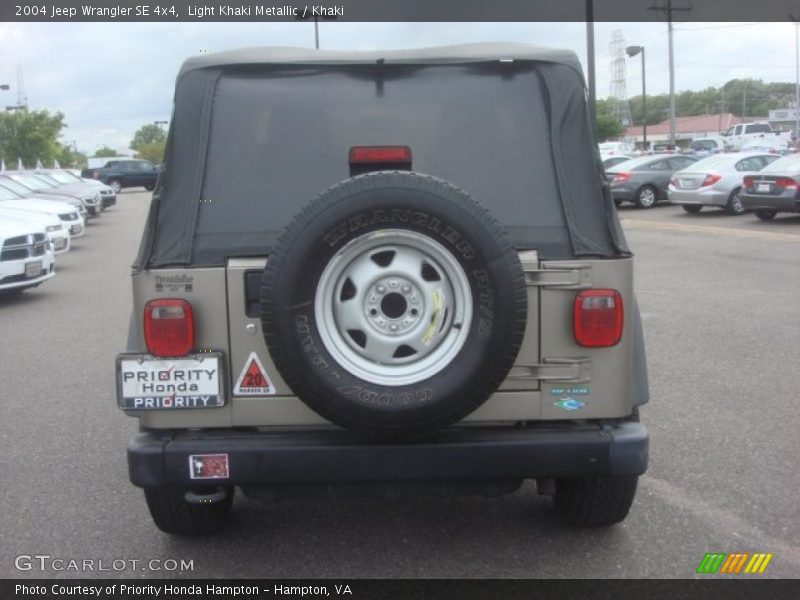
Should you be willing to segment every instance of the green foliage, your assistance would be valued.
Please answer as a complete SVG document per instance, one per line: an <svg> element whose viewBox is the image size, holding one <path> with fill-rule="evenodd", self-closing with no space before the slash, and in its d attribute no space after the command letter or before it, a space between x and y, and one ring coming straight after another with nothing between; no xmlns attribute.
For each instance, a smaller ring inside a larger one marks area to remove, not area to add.
<svg viewBox="0 0 800 600"><path fill-rule="evenodd" d="M148 148L148 150L152 151L151 145L161 143L163 147L166 136L160 126L152 123L141 126L136 132L132 140L129 145L131 149L135 150L141 154L144 148Z"/></svg>
<svg viewBox="0 0 800 600"><path fill-rule="evenodd" d="M64 145L60 145L59 151L56 157L56 159L61 167L66 168L83 168L87 166L87 156L83 153L73 149L71 146ZM52 166L47 164L44 166Z"/></svg>
<svg viewBox="0 0 800 600"><path fill-rule="evenodd" d="M160 141L142 144L138 147L136 157L142 159L147 160L155 164L162 163L165 149L166 141L167 140L163 139Z"/></svg>
<svg viewBox="0 0 800 600"><path fill-rule="evenodd" d="M616 119L607 114L598 114L597 119L597 129L596 133L598 142L603 142L610 138L614 138L620 136L624 131L622 124Z"/></svg>
<svg viewBox="0 0 800 600"><path fill-rule="evenodd" d="M94 152L93 157L113 157L118 155L117 151L106 146L102 146Z"/></svg>
<svg viewBox="0 0 800 600"><path fill-rule="evenodd" d="M735 79L729 81L720 88L711 87L697 91L686 91L676 94L676 116L692 116L730 112L736 116L751 119L765 119L771 110L786 107L794 100L794 83L765 83L761 80L747 79ZM647 124L658 123L668 118L669 106L669 94L647 95ZM634 124L641 124L643 116L641 95L628 99ZM600 105L598 100L598 115Z"/></svg>
<svg viewBox="0 0 800 600"><path fill-rule="evenodd" d="M57 140L61 130L65 127L63 114L59 112L51 113L46 110L36 111L18 110L0 113L0 155L5 161L7 165L16 164L17 159L21 158L24 165L34 166L37 160L41 160L43 164L51 164L60 151L60 145Z"/></svg>

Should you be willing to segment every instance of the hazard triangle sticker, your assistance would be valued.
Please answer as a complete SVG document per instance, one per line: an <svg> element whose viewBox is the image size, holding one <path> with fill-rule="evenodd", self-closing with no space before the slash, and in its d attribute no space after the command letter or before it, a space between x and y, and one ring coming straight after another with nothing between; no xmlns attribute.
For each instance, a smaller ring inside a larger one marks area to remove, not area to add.
<svg viewBox="0 0 800 600"><path fill-rule="evenodd" d="M265 369L255 352L251 352L239 377L233 391L234 395L245 396L252 396L275 395L276 391L274 386L269 378Z"/></svg>

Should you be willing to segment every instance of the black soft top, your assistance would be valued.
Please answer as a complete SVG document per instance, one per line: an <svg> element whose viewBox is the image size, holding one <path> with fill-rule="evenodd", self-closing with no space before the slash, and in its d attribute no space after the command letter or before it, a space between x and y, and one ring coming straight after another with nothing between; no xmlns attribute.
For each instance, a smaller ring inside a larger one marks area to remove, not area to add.
<svg viewBox="0 0 800 600"><path fill-rule="evenodd" d="M300 208L329 186L349 176L345 152L350 145L408 144L415 156L413 169L442 178L468 191L495 215L519 249L537 249L544 260L629 255L613 205L603 182L587 110L585 85L578 59L572 51L505 43L465 45L400 51L324 51L296 48L250 48L192 57L183 64L176 83L175 102L164 163L135 267L222 266L229 257L267 256L281 229Z"/></svg>

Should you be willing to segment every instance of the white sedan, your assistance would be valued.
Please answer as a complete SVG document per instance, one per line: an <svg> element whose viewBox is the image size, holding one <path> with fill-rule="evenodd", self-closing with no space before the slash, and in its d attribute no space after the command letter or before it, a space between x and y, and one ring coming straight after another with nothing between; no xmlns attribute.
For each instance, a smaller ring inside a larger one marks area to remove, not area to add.
<svg viewBox="0 0 800 600"><path fill-rule="evenodd" d="M67 230L71 238L83 236L85 232L85 220L74 206L60 201L28 197L29 198L21 198L16 194L0 185L0 208L4 208L35 213L42 213L57 217Z"/></svg>
<svg viewBox="0 0 800 600"><path fill-rule="evenodd" d="M48 241L55 255L67 252L70 248L70 236L68 231L58 217L54 215L46 213L36 213L28 211L23 211L11 208L6 208L0 201L0 221L16 221L21 223L25 223L44 230Z"/></svg>
<svg viewBox="0 0 800 600"><path fill-rule="evenodd" d="M44 230L27 223L9 219L0 218L0 292L7 293L18 292L28 288L37 286L55 275L55 258Z"/></svg>

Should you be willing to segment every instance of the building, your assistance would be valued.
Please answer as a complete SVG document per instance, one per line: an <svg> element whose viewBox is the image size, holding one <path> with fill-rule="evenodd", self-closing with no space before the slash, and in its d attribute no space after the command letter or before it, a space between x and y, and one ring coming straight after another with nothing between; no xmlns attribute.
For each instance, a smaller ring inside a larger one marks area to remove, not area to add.
<svg viewBox="0 0 800 600"><path fill-rule="evenodd" d="M742 122L742 119L730 113L715 114L681 117L676 117L676 137L678 142L687 142L696 138L717 135L726 131L731 127ZM647 126L647 133L648 143L668 141L670 133L670 121L668 119L657 124ZM643 138L642 125L637 125L626 128L624 136L626 140L641 144Z"/></svg>

